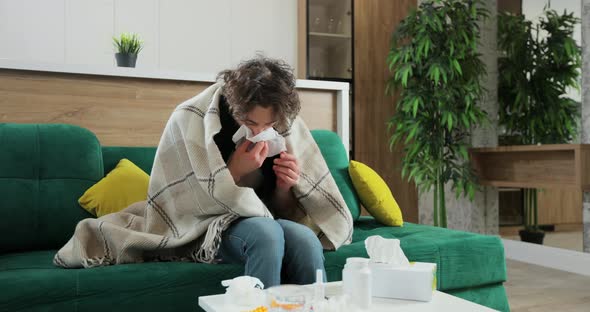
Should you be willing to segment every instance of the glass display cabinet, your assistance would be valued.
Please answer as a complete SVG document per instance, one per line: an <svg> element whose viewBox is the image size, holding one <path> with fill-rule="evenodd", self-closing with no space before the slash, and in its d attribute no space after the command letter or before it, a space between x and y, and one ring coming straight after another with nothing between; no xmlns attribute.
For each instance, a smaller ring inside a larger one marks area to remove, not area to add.
<svg viewBox="0 0 590 312"><path fill-rule="evenodd" d="M307 78L312 79L346 81L351 82L353 75L353 9L352 0L307 0Z"/></svg>

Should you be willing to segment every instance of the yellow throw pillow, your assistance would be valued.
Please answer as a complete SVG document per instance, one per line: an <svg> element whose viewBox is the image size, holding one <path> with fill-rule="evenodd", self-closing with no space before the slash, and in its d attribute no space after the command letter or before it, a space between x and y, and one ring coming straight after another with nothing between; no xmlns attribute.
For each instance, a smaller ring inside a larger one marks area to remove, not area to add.
<svg viewBox="0 0 590 312"><path fill-rule="evenodd" d="M392 226L403 226L403 221L401 209L395 200L389 188L385 182L373 169L362 163L351 160L349 166L349 172L351 179L363 205L367 210L376 220L385 225Z"/></svg>
<svg viewBox="0 0 590 312"><path fill-rule="evenodd" d="M99 217L122 210L132 204L139 201L146 200L149 182L149 175L133 163L127 159L121 159L117 166L102 179L86 191L78 201L81 206L90 213Z"/></svg>

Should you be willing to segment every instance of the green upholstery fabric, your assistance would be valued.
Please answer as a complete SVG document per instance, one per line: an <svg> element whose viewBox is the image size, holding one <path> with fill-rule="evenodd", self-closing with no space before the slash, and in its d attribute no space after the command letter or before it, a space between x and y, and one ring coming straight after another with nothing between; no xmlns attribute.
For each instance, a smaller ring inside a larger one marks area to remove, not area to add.
<svg viewBox="0 0 590 312"><path fill-rule="evenodd" d="M400 239L402 249L410 261L437 263L437 288L441 290L451 290L502 282L506 280L506 271L503 246L498 237L482 235L409 223L405 223L403 227L386 227L380 224L372 218L363 216L356 222L353 243L342 247L336 252L329 252L325 254L328 280L341 280L341 273L347 257L368 257L364 245L364 239L372 235L379 235L386 238L396 238ZM334 271L334 275L329 274Z"/></svg>
<svg viewBox="0 0 590 312"><path fill-rule="evenodd" d="M0 255L0 291L3 295L0 301L0 311L16 311L21 310L44 311L172 311L191 310L195 309L198 296L223 293L224 289L220 284L221 280L235 277L243 274L243 267L238 265L222 264L214 265L174 262L162 262L111 266L88 269L69 270L56 267L51 263L55 250ZM501 282L484 286L444 291L452 295L502 311L509 311L506 294ZM336 276L340 269L334 266L329 267L327 262L327 275Z"/></svg>
<svg viewBox="0 0 590 312"><path fill-rule="evenodd" d="M498 311L509 312L510 309L505 289L502 283L497 283L495 284L464 289L450 290L445 292L451 295L489 307L498 310Z"/></svg>
<svg viewBox="0 0 590 312"><path fill-rule="evenodd" d="M52 248L56 248L64 244L71 236L78 221L91 215L79 207L77 200L85 190L102 178L103 174L102 156L99 143L94 134L85 129L69 125L49 124L45 125L29 124L0 124L0 168L0 189L4 193L0 197L0 252Z"/></svg>
<svg viewBox="0 0 590 312"><path fill-rule="evenodd" d="M132 162L148 174L151 174L152 166L156 151L156 147L103 147L102 150L104 166L104 173L105 175L114 169L121 159L126 158Z"/></svg>
<svg viewBox="0 0 590 312"><path fill-rule="evenodd" d="M0 311L17 311L21 310L42 311L195 311L198 305L197 300L198 296L223 293L225 288L221 285L220 280L233 278L243 274L243 266L226 264L220 265L199 264L184 262L158 262L100 267L89 269L63 269L52 265L52 259L56 250L0 255L0 291L2 295L0 301Z"/></svg>
<svg viewBox="0 0 590 312"><path fill-rule="evenodd" d="M56 125L26 125L0 124L0 147L10 146L0 151L0 239L0 311L136 311L166 311L197 310L197 296L224 292L219 281L243 275L243 266L221 264L217 265L171 262L133 264L74 270L55 267L51 262L56 249L61 247L71 236L78 220L91 216L78 206L77 201L84 191L113 169L121 158L128 158L149 174L156 148L100 147L95 136L88 131L74 126ZM402 227L385 227L370 217L361 217L355 223L353 243L334 252L325 252L327 277L331 281L340 280L346 257L367 257L362 240L371 235L381 235L387 238L399 238L403 249L412 261L436 262L438 266L438 289L487 306L507 311L508 303L502 283L506 278L503 247L498 238L407 223ZM348 160L337 134L325 131L312 132L353 215L358 216L358 199L347 172Z"/></svg>
<svg viewBox="0 0 590 312"><path fill-rule="evenodd" d="M78 274L77 270L64 270L56 267L51 263L56 250L50 251L34 251L23 253L13 253L0 256L0 290L2 294L0 302L0 311L20 311L24 310L51 311L77 311L75 304L77 300L77 284Z"/></svg>
<svg viewBox="0 0 590 312"><path fill-rule="evenodd" d="M332 175L351 213L353 220L357 220L360 215L360 205L359 198L355 190L348 172L349 162L348 156L341 139L336 133L326 130L311 130L312 136L318 145Z"/></svg>

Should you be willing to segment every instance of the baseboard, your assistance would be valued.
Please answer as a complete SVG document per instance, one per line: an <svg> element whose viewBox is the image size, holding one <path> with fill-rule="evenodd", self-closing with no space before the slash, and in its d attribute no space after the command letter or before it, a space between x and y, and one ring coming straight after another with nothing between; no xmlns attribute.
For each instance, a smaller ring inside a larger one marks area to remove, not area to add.
<svg viewBox="0 0 590 312"><path fill-rule="evenodd" d="M583 275L590 276L590 253L586 253L540 245L505 239L502 239L504 246L506 259L509 259L546 267Z"/></svg>
<svg viewBox="0 0 590 312"><path fill-rule="evenodd" d="M502 236L516 236L520 235L518 234L519 230L525 229L524 228L524 227L520 225L516 226L517 225L511 225L509 226L500 226L499 229L499 234Z"/></svg>

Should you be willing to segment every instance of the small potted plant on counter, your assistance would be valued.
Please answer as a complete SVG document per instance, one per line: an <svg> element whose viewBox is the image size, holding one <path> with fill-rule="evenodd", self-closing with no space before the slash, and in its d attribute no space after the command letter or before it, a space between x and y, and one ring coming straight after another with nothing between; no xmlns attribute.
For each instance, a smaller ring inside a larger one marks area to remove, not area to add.
<svg viewBox="0 0 590 312"><path fill-rule="evenodd" d="M115 53L115 57L117 62L117 66L122 67L135 67L138 54L142 50L143 46L143 42L136 33L122 33L119 38L113 36L113 43L116 49L117 49L117 53Z"/></svg>

